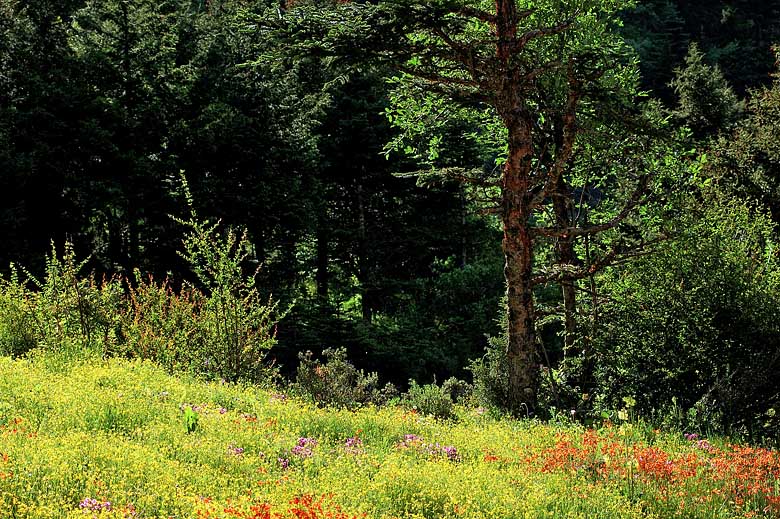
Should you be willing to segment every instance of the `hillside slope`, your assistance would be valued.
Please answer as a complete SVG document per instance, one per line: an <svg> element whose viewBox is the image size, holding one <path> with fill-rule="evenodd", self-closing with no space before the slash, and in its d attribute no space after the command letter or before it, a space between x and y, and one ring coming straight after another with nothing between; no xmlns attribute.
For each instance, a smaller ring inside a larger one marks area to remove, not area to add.
<svg viewBox="0 0 780 519"><path fill-rule="evenodd" d="M780 463L775 452L744 447L714 446L705 441L655 432L627 422L595 430L495 419L481 409L460 409L458 422L444 423L395 408L348 411L324 410L275 392L169 376L149 363L110 360L60 366L42 356L33 360L0 359L0 517L90 517L335 518L448 517L497 518L580 517L585 518L770 516L778 511Z"/></svg>

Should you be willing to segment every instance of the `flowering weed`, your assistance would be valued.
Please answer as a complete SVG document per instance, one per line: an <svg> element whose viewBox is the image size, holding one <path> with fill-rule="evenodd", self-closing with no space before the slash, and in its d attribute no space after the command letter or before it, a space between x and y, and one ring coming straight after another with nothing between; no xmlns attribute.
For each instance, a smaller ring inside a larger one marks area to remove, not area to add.
<svg viewBox="0 0 780 519"><path fill-rule="evenodd" d="M148 362L100 360L72 364L67 370L49 371L45 359L15 360L0 357L0 400L4 419L0 426L0 518L156 517L285 519L436 518L598 518L615 519L684 517L693 518L780 517L780 460L774 451L658 432L640 435L626 424L590 430L571 425L546 425L531 421L497 420L475 410L459 410L460 421L448 423L397 408L364 408L357 411L324 409L290 397L280 398L256 388L170 376ZM187 410L197 416L197 430L181 426Z"/></svg>

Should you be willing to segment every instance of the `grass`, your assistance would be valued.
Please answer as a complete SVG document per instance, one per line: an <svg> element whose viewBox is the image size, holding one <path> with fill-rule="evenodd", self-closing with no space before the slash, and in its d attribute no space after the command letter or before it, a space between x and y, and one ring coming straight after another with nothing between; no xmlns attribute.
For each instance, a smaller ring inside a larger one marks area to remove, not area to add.
<svg viewBox="0 0 780 519"><path fill-rule="evenodd" d="M780 508L780 461L776 452L652 430L627 421L590 431L575 425L547 425L531 421L498 420L479 409L457 408L457 421L441 422L396 408L365 408L355 412L320 409L287 396L252 387L203 382L191 378L170 376L151 363L119 360L78 362L62 365L42 356L19 360L0 357L0 518L134 518L417 518L530 518L553 517L582 518L684 517L693 518L776 517Z"/></svg>

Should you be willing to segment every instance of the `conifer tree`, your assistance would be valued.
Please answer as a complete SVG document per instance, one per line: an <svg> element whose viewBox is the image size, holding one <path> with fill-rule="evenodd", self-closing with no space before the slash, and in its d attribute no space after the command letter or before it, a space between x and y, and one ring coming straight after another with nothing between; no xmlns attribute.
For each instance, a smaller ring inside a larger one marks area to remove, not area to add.
<svg viewBox="0 0 780 519"><path fill-rule="evenodd" d="M689 126L697 137L702 138L716 134L718 131L729 130L739 118L744 106L725 79L719 67L707 65L704 61L704 56L696 43L692 43L685 58L685 67L675 69L675 77L670 84L678 97L678 106L674 113L681 121Z"/></svg>

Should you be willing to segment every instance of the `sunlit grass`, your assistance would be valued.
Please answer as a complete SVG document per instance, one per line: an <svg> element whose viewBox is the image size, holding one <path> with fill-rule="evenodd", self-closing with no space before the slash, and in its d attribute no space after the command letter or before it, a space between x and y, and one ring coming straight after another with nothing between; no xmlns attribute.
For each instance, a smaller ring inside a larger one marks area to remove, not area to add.
<svg viewBox="0 0 780 519"><path fill-rule="evenodd" d="M168 376L153 364L115 360L82 362L53 370L49 361L0 359L0 517L167 517L434 518L438 517L495 518L579 517L583 518L680 517L713 518L770 517L778 513L780 466L777 453L655 431L626 421L593 431L573 425L551 425L495 419L478 409L458 408L458 421L445 423L394 408L367 408L354 412L322 409L270 391Z"/></svg>

